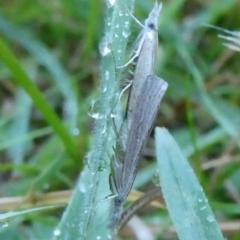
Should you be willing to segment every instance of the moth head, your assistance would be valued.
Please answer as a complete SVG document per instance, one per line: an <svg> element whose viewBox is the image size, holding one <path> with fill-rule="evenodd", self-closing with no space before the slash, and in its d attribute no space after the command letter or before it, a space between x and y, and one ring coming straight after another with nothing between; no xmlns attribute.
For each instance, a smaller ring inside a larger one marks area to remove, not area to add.
<svg viewBox="0 0 240 240"><path fill-rule="evenodd" d="M149 14L148 18L145 21L145 25L148 29L152 30L156 30L158 25L158 19L161 11L162 5L162 3L155 2L155 4L152 10Z"/></svg>

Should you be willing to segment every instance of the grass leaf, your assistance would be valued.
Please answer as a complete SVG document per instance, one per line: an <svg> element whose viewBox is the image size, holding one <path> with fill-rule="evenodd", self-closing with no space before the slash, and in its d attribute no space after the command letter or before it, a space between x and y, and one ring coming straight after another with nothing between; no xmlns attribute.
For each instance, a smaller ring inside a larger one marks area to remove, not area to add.
<svg viewBox="0 0 240 240"><path fill-rule="evenodd" d="M199 240L222 240L223 237L214 216L208 203L208 201L190 165L187 160L182 154L177 144L167 130L163 128L156 128L155 134L156 142L156 149L160 181L163 194L168 210L178 235L181 240L188 240L192 239Z"/></svg>

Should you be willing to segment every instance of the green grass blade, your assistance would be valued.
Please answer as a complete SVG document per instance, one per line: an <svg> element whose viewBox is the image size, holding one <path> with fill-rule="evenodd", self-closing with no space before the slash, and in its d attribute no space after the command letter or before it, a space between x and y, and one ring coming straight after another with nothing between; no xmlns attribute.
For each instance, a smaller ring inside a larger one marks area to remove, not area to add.
<svg viewBox="0 0 240 240"><path fill-rule="evenodd" d="M77 153L74 141L72 137L69 134L65 126L64 126L59 118L49 105L43 95L36 86L23 69L16 58L12 53L4 42L0 38L0 58L5 64L11 72L14 78L15 82L23 88L31 98L35 105L41 112L46 120L52 127L55 131L58 136L61 140L71 158L77 162L79 162L77 158Z"/></svg>
<svg viewBox="0 0 240 240"><path fill-rule="evenodd" d="M11 220L10 219L20 215L26 214L38 211L47 210L58 207L59 206L48 206L46 207L38 207L26 210L11 212L5 213L1 213L0 216L0 223L7 221Z"/></svg>
<svg viewBox="0 0 240 240"><path fill-rule="evenodd" d="M156 142L156 148L161 187L166 202L167 208L179 237L182 240L213 240L211 239L218 240L223 239L223 237L203 191L190 165L187 160L182 154L178 146L175 141L166 129L162 128L156 128L155 134Z"/></svg>
<svg viewBox="0 0 240 240"><path fill-rule="evenodd" d="M58 226L54 232L54 239L106 239L110 232L107 226L108 222L110 200L101 202L104 198L110 194L108 179L109 175L109 170L106 166L108 158L108 154L112 149L114 143L114 139L111 116L113 110L116 106L118 93L118 86L122 70L115 69L124 63L125 50L129 33L130 17L125 7L131 11L133 2L125 0L126 1L116 1L114 6L108 8L105 26L105 35L100 46L100 51L103 57L102 60L100 77L99 98L97 101L98 109L92 142L89 153L86 160L87 164L81 174L76 188L68 206Z"/></svg>
<svg viewBox="0 0 240 240"><path fill-rule="evenodd" d="M19 43L24 48L25 48L40 65L45 67L49 72L53 78L50 78L60 91L65 98L66 102L64 111L66 114L66 119L69 124L71 129L76 127L78 108L77 110L78 102L76 92L73 85L71 85L70 77L68 74L54 56L44 45L33 37L28 31L24 30L24 28L20 28L16 26L10 22L0 15L0 30L5 36L14 41Z"/></svg>
<svg viewBox="0 0 240 240"><path fill-rule="evenodd" d="M192 75L195 82L198 88L202 102L212 116L227 133L231 136L235 137L237 133L237 131L236 127L231 124L231 118L230 120L220 108L215 104L212 98L208 92L206 91L203 80L203 77L199 69L198 69L189 53L189 52L186 48L186 44L183 43L180 39L181 38L177 38L177 31L178 31L175 27L171 26L175 29L173 31L175 35L174 40L175 38L176 42L177 49L182 57Z"/></svg>
<svg viewBox="0 0 240 240"><path fill-rule="evenodd" d="M25 92L21 89L20 88L17 92L16 97L16 102L14 112L16 113L17 117L12 119L11 124L9 136L3 143L0 148L3 146L5 141L20 139L23 139L27 134L29 129L29 125L31 113L31 109L32 105L31 100ZM13 147L9 148L8 153L14 163L18 164L23 162L26 149L26 143L23 142L25 141L18 141L18 144L15 144Z"/></svg>

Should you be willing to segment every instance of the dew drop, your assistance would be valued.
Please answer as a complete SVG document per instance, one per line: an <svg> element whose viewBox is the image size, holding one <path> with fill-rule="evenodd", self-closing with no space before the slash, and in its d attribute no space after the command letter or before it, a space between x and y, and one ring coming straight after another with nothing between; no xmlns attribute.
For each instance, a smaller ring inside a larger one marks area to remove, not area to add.
<svg viewBox="0 0 240 240"><path fill-rule="evenodd" d="M72 131L71 131L73 136L77 136L81 133L80 132L79 128L73 128Z"/></svg>
<svg viewBox="0 0 240 240"><path fill-rule="evenodd" d="M117 25L114 27L119 28L119 24L115 24Z"/></svg>
<svg viewBox="0 0 240 240"><path fill-rule="evenodd" d="M110 76L109 71L106 71L105 74L105 79L108 80L109 80L109 74Z"/></svg>
<svg viewBox="0 0 240 240"><path fill-rule="evenodd" d="M210 214L207 218L207 221L211 223L212 222L214 221L214 217L211 215Z"/></svg>
<svg viewBox="0 0 240 240"><path fill-rule="evenodd" d="M61 230L57 228L56 228L53 233L55 237L56 236L59 236L61 234Z"/></svg>
<svg viewBox="0 0 240 240"><path fill-rule="evenodd" d="M95 119L101 119L101 117L102 119L101 114L97 113L92 113L88 115Z"/></svg>
<svg viewBox="0 0 240 240"><path fill-rule="evenodd" d="M86 188L84 184L82 183L79 184L79 189L81 193L86 193Z"/></svg>
<svg viewBox="0 0 240 240"><path fill-rule="evenodd" d="M204 206L199 209L202 211L208 207L206 206Z"/></svg>
<svg viewBox="0 0 240 240"><path fill-rule="evenodd" d="M119 37L118 34L114 34L115 38L118 38Z"/></svg>
<svg viewBox="0 0 240 240"><path fill-rule="evenodd" d="M99 113L99 107L100 109L99 102L96 100L92 100L89 105L89 109L88 114L89 116L95 119L102 119L103 117L103 115Z"/></svg>
<svg viewBox="0 0 240 240"><path fill-rule="evenodd" d="M114 7L115 1L116 0L108 0L107 3L108 8L112 7L113 5Z"/></svg>
<svg viewBox="0 0 240 240"><path fill-rule="evenodd" d="M9 223L7 222L5 222L0 225L2 226L0 227L5 228L9 227Z"/></svg>
<svg viewBox="0 0 240 240"><path fill-rule="evenodd" d="M111 119L112 118L115 118L117 114L117 111L114 109L110 114Z"/></svg>
<svg viewBox="0 0 240 240"><path fill-rule="evenodd" d="M103 38L99 45L99 50L101 55L104 56L108 55L111 51L110 46L109 48L110 44L110 36L108 32Z"/></svg>
<svg viewBox="0 0 240 240"><path fill-rule="evenodd" d="M107 22L107 26L110 26L111 24L111 18L108 17L106 21Z"/></svg>
<svg viewBox="0 0 240 240"><path fill-rule="evenodd" d="M129 36L129 32L127 31L123 31L122 33L123 37L127 38Z"/></svg>
<svg viewBox="0 0 240 240"><path fill-rule="evenodd" d="M105 93L107 91L107 87L104 87L102 92Z"/></svg>
<svg viewBox="0 0 240 240"><path fill-rule="evenodd" d="M100 53L103 57L104 56L108 55L111 51L111 50L107 45L103 45L105 46L99 47Z"/></svg>
<svg viewBox="0 0 240 240"><path fill-rule="evenodd" d="M106 170L108 165L106 161L102 161L104 162L102 163L98 166L98 172L102 172Z"/></svg>
<svg viewBox="0 0 240 240"><path fill-rule="evenodd" d="M101 134L105 134L106 132L106 125L105 125L102 130L101 133Z"/></svg>
<svg viewBox="0 0 240 240"><path fill-rule="evenodd" d="M119 12L119 16L123 16L123 12L120 10Z"/></svg>
<svg viewBox="0 0 240 240"><path fill-rule="evenodd" d="M125 27L129 27L128 26L130 22L129 21L125 21L124 23Z"/></svg>
<svg viewBox="0 0 240 240"><path fill-rule="evenodd" d="M84 158L83 161L83 163L87 166L89 167L87 168L90 168L89 163L89 159L91 159L91 154L89 151ZM84 170L81 175L83 177L85 174Z"/></svg>

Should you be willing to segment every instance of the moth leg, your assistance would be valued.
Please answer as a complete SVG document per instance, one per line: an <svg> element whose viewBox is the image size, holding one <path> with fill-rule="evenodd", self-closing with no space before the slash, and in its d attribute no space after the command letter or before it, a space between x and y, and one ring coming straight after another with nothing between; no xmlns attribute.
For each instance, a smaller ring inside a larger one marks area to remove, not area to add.
<svg viewBox="0 0 240 240"><path fill-rule="evenodd" d="M143 35L139 43L139 47L138 45L137 49L129 61L125 64L121 66L118 66L117 69L120 69L126 67L131 64L134 63L135 58L136 58L138 57L140 53L145 39L144 35Z"/></svg>
<svg viewBox="0 0 240 240"><path fill-rule="evenodd" d="M125 7L125 8L129 15L134 19L137 24L138 24L143 28L145 28L145 26L132 14L126 6Z"/></svg>

